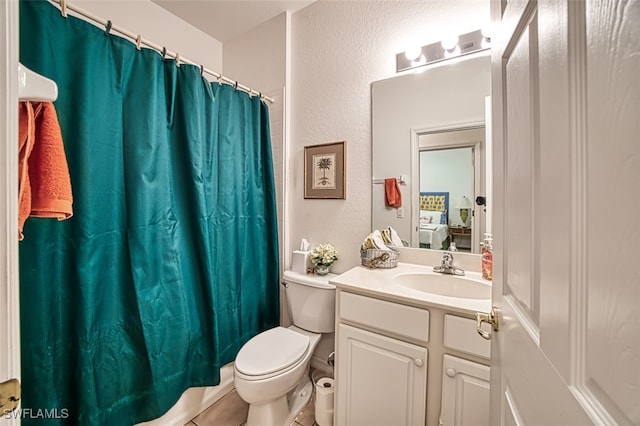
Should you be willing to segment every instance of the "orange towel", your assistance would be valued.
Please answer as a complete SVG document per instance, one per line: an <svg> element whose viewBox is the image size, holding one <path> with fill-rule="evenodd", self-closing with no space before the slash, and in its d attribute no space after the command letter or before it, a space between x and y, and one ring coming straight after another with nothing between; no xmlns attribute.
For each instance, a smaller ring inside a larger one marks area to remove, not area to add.
<svg viewBox="0 0 640 426"><path fill-rule="evenodd" d="M19 222L18 226L19 234L19 240L24 239L22 231L24 223L29 215L31 206L31 190L28 173L28 161L32 151L35 138L35 118L33 108L31 102L21 102L19 105L19 195L18 199L19 209Z"/></svg>
<svg viewBox="0 0 640 426"><path fill-rule="evenodd" d="M386 205L389 207L393 207L398 208L402 206L401 191L396 178L386 178L385 181L385 185Z"/></svg>
<svg viewBox="0 0 640 426"><path fill-rule="evenodd" d="M72 195L70 179L62 137L55 109L51 102L33 103L27 101L20 104L19 115L19 240L23 239L23 226L28 216L48 218L67 219L72 216Z"/></svg>

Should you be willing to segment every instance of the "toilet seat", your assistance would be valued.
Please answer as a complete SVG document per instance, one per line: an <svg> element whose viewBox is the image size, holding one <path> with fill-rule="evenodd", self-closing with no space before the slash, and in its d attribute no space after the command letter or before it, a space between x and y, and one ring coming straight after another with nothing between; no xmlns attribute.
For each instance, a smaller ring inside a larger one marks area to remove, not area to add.
<svg viewBox="0 0 640 426"><path fill-rule="evenodd" d="M276 327L255 336L244 345L236 357L235 364L236 370L246 376L257 376L274 375L299 363L307 352L310 342L309 337L284 327Z"/></svg>

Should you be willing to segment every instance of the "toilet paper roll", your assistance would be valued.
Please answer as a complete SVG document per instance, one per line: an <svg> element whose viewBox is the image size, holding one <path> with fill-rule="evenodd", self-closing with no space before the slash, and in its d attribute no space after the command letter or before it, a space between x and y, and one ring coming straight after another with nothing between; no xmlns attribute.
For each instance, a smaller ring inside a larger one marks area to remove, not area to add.
<svg viewBox="0 0 640 426"><path fill-rule="evenodd" d="M333 401L335 388L333 379L325 377L318 380L315 386L316 390L315 405L315 417L316 423L320 426L333 426Z"/></svg>

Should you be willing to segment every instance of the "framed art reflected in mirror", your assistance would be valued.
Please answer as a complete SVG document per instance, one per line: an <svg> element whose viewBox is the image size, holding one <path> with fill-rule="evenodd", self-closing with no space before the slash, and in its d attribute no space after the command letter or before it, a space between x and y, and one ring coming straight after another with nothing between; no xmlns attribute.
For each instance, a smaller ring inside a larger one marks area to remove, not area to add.
<svg viewBox="0 0 640 426"><path fill-rule="evenodd" d="M304 160L304 199L346 199L345 189L346 185L345 176L345 141L309 146L305 147Z"/></svg>

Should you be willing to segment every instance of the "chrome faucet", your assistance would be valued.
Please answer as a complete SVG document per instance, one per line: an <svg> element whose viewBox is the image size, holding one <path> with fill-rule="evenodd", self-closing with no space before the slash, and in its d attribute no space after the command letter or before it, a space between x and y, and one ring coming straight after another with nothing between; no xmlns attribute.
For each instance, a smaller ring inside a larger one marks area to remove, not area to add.
<svg viewBox="0 0 640 426"><path fill-rule="evenodd" d="M465 275L465 271L462 269L455 266L453 262L454 258L452 252L444 251L440 266L434 266L432 271L445 274L457 275L461 276Z"/></svg>

